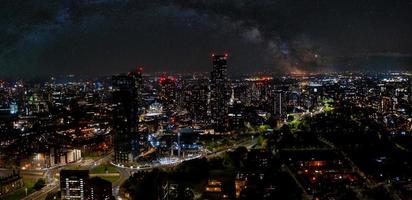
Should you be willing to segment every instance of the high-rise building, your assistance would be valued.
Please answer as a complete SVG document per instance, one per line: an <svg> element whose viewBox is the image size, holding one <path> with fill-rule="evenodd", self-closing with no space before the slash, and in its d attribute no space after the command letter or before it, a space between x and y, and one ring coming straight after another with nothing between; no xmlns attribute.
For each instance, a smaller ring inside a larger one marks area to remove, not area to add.
<svg viewBox="0 0 412 200"><path fill-rule="evenodd" d="M245 107L240 101L236 101L231 105L230 105L228 117L229 117L229 127L232 129L240 129L244 127L244 113Z"/></svg>
<svg viewBox="0 0 412 200"><path fill-rule="evenodd" d="M89 171L87 170L62 170L60 173L60 177L61 199L64 200L82 200L87 199L87 181L89 178Z"/></svg>
<svg viewBox="0 0 412 200"><path fill-rule="evenodd" d="M193 121L194 122L198 123L199 122L203 122L207 119L207 115L206 115L208 108L207 104L208 90L209 80L205 80L201 79L202 80L194 80L187 84L184 89L182 96L183 96L182 107L188 110Z"/></svg>
<svg viewBox="0 0 412 200"><path fill-rule="evenodd" d="M129 73L128 76L132 79L134 91L134 96L139 113L140 113L140 110L143 106L143 100L142 96L143 88L143 67L138 67L137 69Z"/></svg>
<svg viewBox="0 0 412 200"><path fill-rule="evenodd" d="M99 177L95 177L89 178L89 170L62 170L60 173L61 200L114 200L112 193L112 186L111 182L104 180Z"/></svg>
<svg viewBox="0 0 412 200"><path fill-rule="evenodd" d="M282 117L286 116L286 106L285 104L286 100L285 93L281 90L274 90L272 95L273 97L273 107L272 105L273 110L273 114L278 117Z"/></svg>
<svg viewBox="0 0 412 200"><path fill-rule="evenodd" d="M171 76L161 75L158 80L158 83L160 87L159 98L159 99L164 105L171 106L175 105L177 98L177 81L175 77Z"/></svg>
<svg viewBox="0 0 412 200"><path fill-rule="evenodd" d="M140 111L139 110L142 106L142 69L140 68L134 72L131 72L127 75L123 75L113 76L112 80L113 94L112 92L113 114L114 144L114 159L116 163L127 163L133 161L133 158L139 154L142 148L140 148L140 136L138 132L138 119Z"/></svg>
<svg viewBox="0 0 412 200"><path fill-rule="evenodd" d="M211 123L212 127L214 128L216 132L223 132L227 131L228 127L228 109L230 97L230 88L227 71L227 60L228 56L227 54L221 55L217 55L213 54L212 59L213 69L211 73L211 77L210 90L211 88L210 96L209 109L210 107Z"/></svg>

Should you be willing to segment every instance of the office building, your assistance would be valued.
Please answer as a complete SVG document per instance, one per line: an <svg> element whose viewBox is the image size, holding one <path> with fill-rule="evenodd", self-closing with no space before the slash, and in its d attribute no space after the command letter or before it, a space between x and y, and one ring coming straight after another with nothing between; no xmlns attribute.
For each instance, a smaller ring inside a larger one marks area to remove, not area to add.
<svg viewBox="0 0 412 200"><path fill-rule="evenodd" d="M60 177L61 199L64 200L83 200L87 199L87 182L89 178L89 171L87 170L62 170L60 173Z"/></svg>

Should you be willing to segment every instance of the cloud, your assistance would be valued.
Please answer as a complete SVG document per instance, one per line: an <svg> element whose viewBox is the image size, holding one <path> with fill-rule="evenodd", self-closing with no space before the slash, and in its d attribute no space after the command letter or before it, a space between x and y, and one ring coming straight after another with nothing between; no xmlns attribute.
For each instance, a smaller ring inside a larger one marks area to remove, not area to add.
<svg viewBox="0 0 412 200"><path fill-rule="evenodd" d="M175 62L174 66L191 64L177 62L183 62L179 56L173 57L177 60L163 63L146 61L155 57L146 54L171 54L167 52L161 51L155 53L150 47L144 49L137 47L126 46L125 40L129 40L129 44L158 47L171 51L179 51L180 47L170 47L174 42L170 40L180 41L184 44L188 41L192 40L194 44L186 45L187 48L214 51L225 51L233 49L233 53L251 55L256 61L252 64L271 66L275 69L279 67L287 71L293 55L284 56L279 42L288 47L290 42L282 37L283 30L276 29L264 22L265 18L257 16L250 12L254 8L264 11L263 6L268 5L268 1L255 2L246 0L234 1L210 1L206 2L196 1L173 1L166 3L162 1L141 1L140 3L124 1L64 1L60 4L49 7L39 6L38 10L46 16L28 24L27 28L13 27L17 32L22 32L22 35L16 36L17 40L1 49L8 49L0 54L0 64L3 69L9 68L9 72L24 72L31 74L33 70L39 73L59 73L84 72L79 68L100 66L101 70L108 73L125 69L112 70L117 65L126 65L130 67L132 60L131 52L135 52L146 57L136 57L149 65L170 65ZM250 65L249 61L238 59L236 65ZM21 17L26 21L31 15L38 16L37 11ZM205 46L199 41L200 37L212 42ZM35 4L35 0L22 5L29 7ZM141 38L154 38L150 45L146 40ZM110 59L104 63L100 62L100 57ZM279 19L273 18L272 23L279 23ZM154 31L154 34L148 35L144 32ZM106 57L110 54L118 60ZM243 45L242 50L238 50L238 45ZM180 38L182 34L187 34L186 38ZM95 70L86 70L92 74ZM10 16L14 18L20 18L20 16ZM164 42L157 42L160 40L169 40ZM123 55L119 55L118 51L122 51ZM164 48L169 43L169 47Z"/></svg>
<svg viewBox="0 0 412 200"><path fill-rule="evenodd" d="M244 38L253 43L261 43L263 40L263 38L259 29L255 27L252 27L252 28L245 30L245 32L243 34Z"/></svg>
<svg viewBox="0 0 412 200"><path fill-rule="evenodd" d="M247 72L264 69L290 71L322 71L332 64L334 56L359 54L362 50L371 54L382 52L410 53L411 42L403 37L395 37L399 34L407 35L412 32L405 23L398 26L385 24L385 20L401 23L408 22L408 5L397 9L389 1L379 0L375 5L383 12L390 12L394 15L381 20L376 16L366 16L359 18L365 12L361 8L369 6L359 6L356 0L351 0L344 4L334 1L301 1L292 3L288 0L172 0L168 1L156 0L131 1L127 0L98 0L88 1L66 0L62 1L46 0L7 0L0 9L0 75L22 73L30 74L71 73L106 74L127 70L137 64L146 64L151 71L162 70L187 71L208 71L210 66L208 55L211 51L231 51L231 63L235 72ZM380 30L392 30L390 42L385 42L377 33L370 37L368 27L371 22L381 22L374 33ZM345 28L345 24L350 24L352 28Z"/></svg>

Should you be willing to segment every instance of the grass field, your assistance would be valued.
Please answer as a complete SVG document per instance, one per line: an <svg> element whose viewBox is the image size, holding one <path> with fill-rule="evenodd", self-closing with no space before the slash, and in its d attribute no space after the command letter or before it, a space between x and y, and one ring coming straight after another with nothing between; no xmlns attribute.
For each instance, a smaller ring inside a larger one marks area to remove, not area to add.
<svg viewBox="0 0 412 200"><path fill-rule="evenodd" d="M101 178L105 180L109 181L113 183L117 181L120 177L118 176L98 176Z"/></svg>
<svg viewBox="0 0 412 200"><path fill-rule="evenodd" d="M106 173L106 169L108 173L116 173L118 172L115 166L108 164L103 164L105 165L100 165L90 170L90 173L93 174L102 174Z"/></svg>
<svg viewBox="0 0 412 200"><path fill-rule="evenodd" d="M66 166L65 165L64 170L81 170L85 169L85 167L77 165L72 165L68 166Z"/></svg>

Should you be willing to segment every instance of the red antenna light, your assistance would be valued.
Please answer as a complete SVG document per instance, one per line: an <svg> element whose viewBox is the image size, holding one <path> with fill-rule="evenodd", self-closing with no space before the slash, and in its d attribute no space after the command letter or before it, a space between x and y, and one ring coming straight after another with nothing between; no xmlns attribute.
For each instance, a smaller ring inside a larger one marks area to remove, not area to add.
<svg viewBox="0 0 412 200"><path fill-rule="evenodd" d="M158 80L160 84L163 84L167 79L166 75L162 74L159 78L159 80Z"/></svg>

